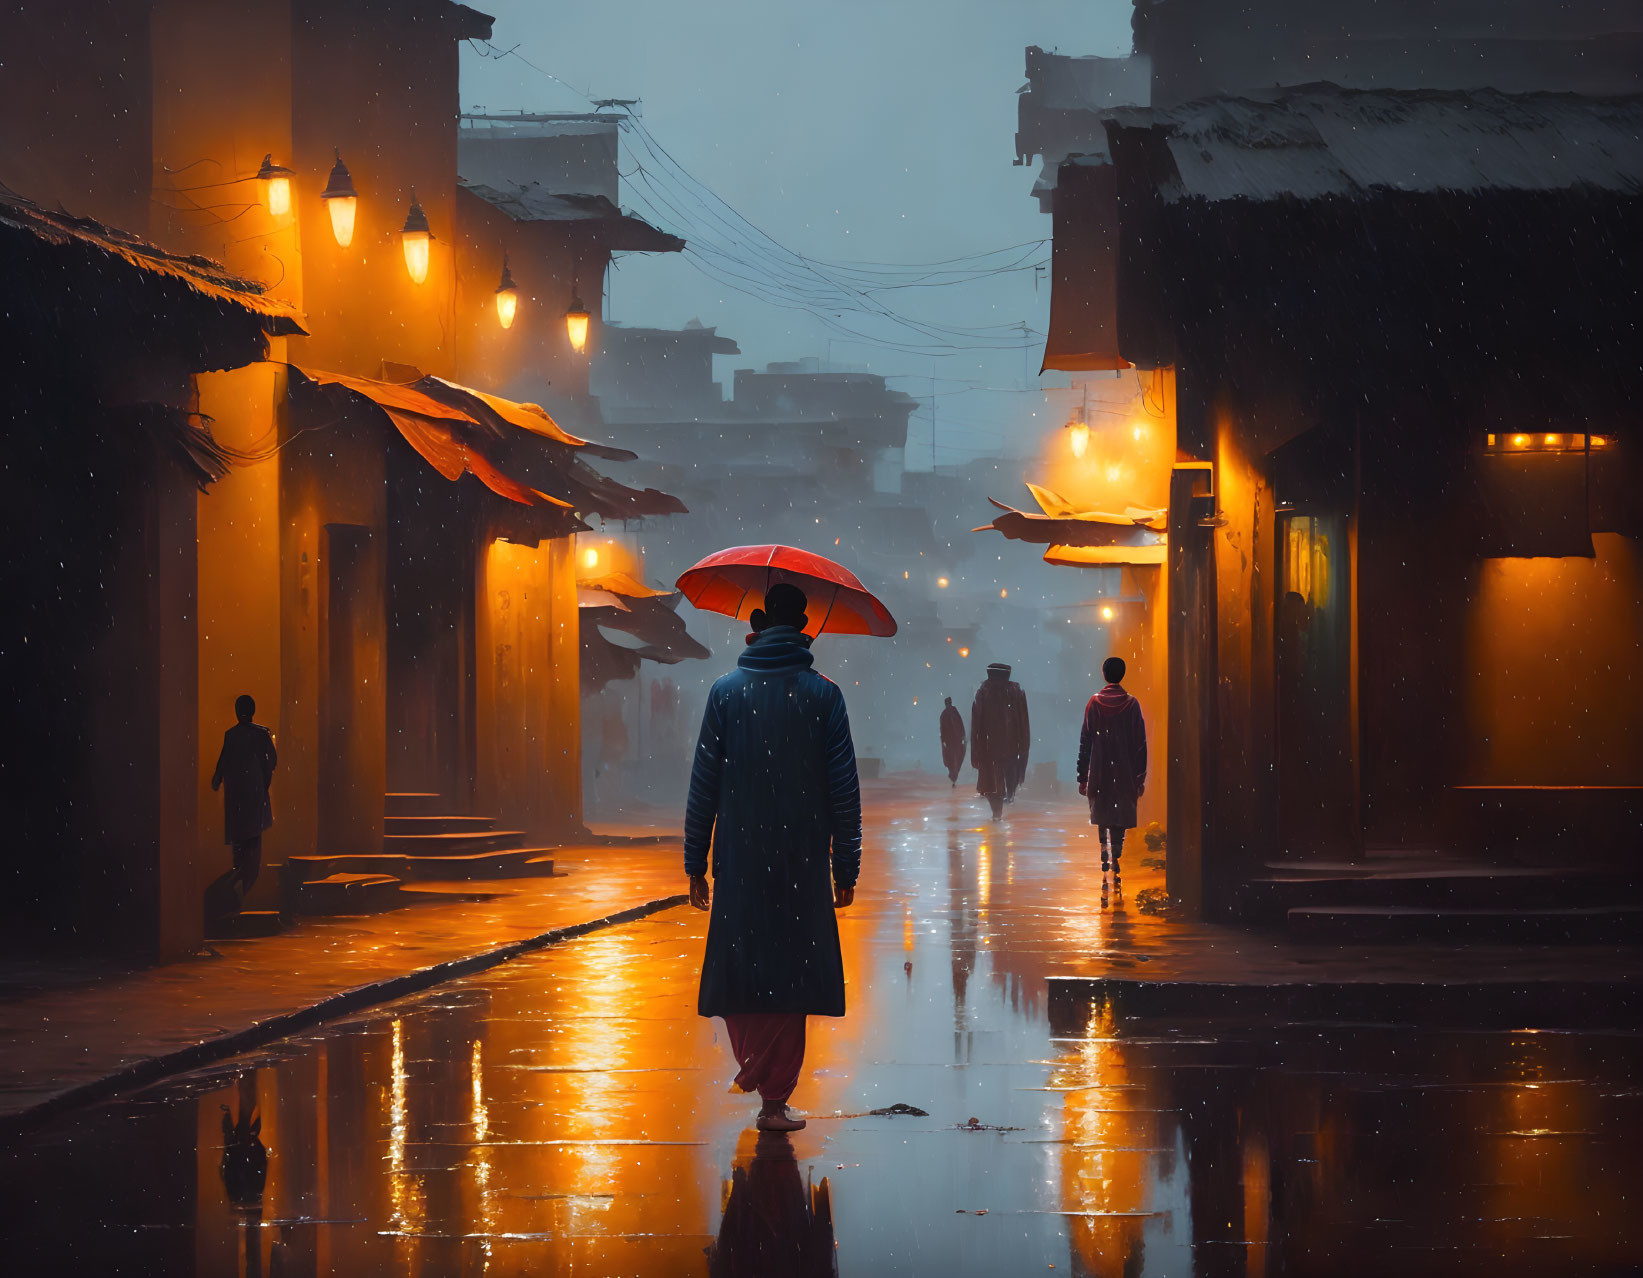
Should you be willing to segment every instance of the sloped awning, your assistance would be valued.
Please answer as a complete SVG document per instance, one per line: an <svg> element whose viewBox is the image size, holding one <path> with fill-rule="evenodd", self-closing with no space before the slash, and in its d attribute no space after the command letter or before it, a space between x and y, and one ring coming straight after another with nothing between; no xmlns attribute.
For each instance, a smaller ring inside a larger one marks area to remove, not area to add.
<svg viewBox="0 0 1643 1278"><path fill-rule="evenodd" d="M1010 539L1047 547L1045 562L1073 566L1162 564L1167 544L1167 510L1127 507L1121 514L1080 509L1049 489L1027 484L1042 513L1023 512L989 497L989 502L1002 513L973 532L996 531Z"/></svg>
<svg viewBox="0 0 1643 1278"><path fill-rule="evenodd" d="M62 212L47 210L19 197L0 197L0 296L7 297L10 321L28 326L38 336L72 331L76 340L114 357L134 353L151 360L159 353L174 354L189 368L200 371L240 367L266 358L268 337L304 334L296 310L267 294L264 284L234 275L206 257L174 254L125 231Z"/></svg>
<svg viewBox="0 0 1643 1278"><path fill-rule="evenodd" d="M586 691L598 691L611 681L635 677L643 660L669 665L711 656L711 651L689 634L684 619L678 615L682 594L649 587L625 572L578 580L579 612L583 656L582 679Z"/></svg>
<svg viewBox="0 0 1643 1278"><path fill-rule="evenodd" d="M1110 162L1082 156L1061 164L1053 197L1053 225L1050 323L1042 365L1043 370L1080 371L1123 370L1133 366L1119 351L1118 316L1119 212L1115 169Z"/></svg>
<svg viewBox="0 0 1643 1278"><path fill-rule="evenodd" d="M514 401L426 375L406 382L390 382L316 370L292 368L291 399L300 410L331 412L367 406L384 414L402 436L440 475L453 482L470 473L496 495L523 507L555 507L567 513L624 519L686 512L678 498L652 489L632 489L604 476L580 458L582 453L613 460L632 460L634 453L584 440L563 431L540 406Z"/></svg>
<svg viewBox="0 0 1643 1278"><path fill-rule="evenodd" d="M611 251L680 252L685 246L685 242L620 209L607 197L597 194L553 193L534 183L500 188L478 183L463 183L458 190L488 204L514 222L559 227L580 232Z"/></svg>

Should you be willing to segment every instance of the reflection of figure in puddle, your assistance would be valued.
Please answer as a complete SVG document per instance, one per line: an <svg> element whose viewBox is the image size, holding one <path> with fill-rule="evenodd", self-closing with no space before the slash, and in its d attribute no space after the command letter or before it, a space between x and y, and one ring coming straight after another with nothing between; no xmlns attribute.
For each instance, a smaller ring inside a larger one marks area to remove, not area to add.
<svg viewBox="0 0 1643 1278"><path fill-rule="evenodd" d="M845 1009L844 977L834 909L850 905L860 865L861 821L857 768L843 696L838 686L812 670L803 591L786 583L773 586L751 618L753 632L734 672L718 679L710 691L695 756L685 823L684 854L693 906L709 909L709 843L715 887L697 1009L702 1016L723 1016L740 1070L735 1081L745 1091L758 1090L764 1102L757 1124L762 1130L796 1130L805 1124L787 1113L786 1102L797 1083L803 1057L806 1015L843 1016Z"/></svg>
<svg viewBox="0 0 1643 1278"><path fill-rule="evenodd" d="M1107 683L1087 704L1081 734L1077 769L1080 794L1088 797L1091 823L1098 827L1103 874L1111 867L1114 891L1122 892L1120 859L1126 831L1137 824L1137 802L1144 792L1148 759L1144 723L1138 701L1119 686L1127 670L1123 659L1111 656L1102 664L1103 676Z"/></svg>
<svg viewBox="0 0 1643 1278"><path fill-rule="evenodd" d="M738 1143L730 1190L716 1244L709 1249L709 1278L831 1278L838 1273L833 1231L829 1181L825 1177L813 1187L802 1181L791 1141L784 1133L758 1133L749 1151L749 1132Z"/></svg>

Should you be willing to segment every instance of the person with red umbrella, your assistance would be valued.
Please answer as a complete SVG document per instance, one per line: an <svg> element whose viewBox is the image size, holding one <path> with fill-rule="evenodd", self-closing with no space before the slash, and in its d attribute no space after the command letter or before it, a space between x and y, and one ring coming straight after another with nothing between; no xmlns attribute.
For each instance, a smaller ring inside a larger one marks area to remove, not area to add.
<svg viewBox="0 0 1643 1278"><path fill-rule="evenodd" d="M752 632L735 671L718 679L709 693L696 749L685 821L684 856L692 906L711 912L699 991L698 1014L723 1017L739 1069L735 1083L763 1098L756 1126L765 1131L794 1131L806 1125L786 1107L802 1070L807 1016L842 1016L845 1011L844 977L835 910L851 905L861 861L861 804L854 748L842 691L812 668L806 593L783 580L769 587L749 616Z"/></svg>

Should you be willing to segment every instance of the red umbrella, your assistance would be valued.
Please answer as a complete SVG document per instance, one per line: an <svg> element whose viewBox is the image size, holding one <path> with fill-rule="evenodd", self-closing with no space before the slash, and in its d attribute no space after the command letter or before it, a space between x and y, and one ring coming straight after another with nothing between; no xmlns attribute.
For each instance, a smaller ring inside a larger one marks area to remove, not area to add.
<svg viewBox="0 0 1643 1278"><path fill-rule="evenodd" d="M848 570L825 557L784 545L733 547L708 556L682 574L675 585L696 607L745 620L762 604L767 589L783 581L802 588L809 600L807 633L859 634L886 637L895 635L898 626L886 607Z"/></svg>

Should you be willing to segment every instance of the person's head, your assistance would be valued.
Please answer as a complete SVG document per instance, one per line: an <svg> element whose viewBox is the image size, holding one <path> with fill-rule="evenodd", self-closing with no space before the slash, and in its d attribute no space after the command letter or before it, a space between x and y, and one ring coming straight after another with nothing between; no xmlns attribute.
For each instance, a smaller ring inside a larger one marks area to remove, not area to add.
<svg viewBox="0 0 1643 1278"><path fill-rule="evenodd" d="M986 669L986 677L991 680L1008 680L1012 672L1012 667L1005 663L995 662L989 664Z"/></svg>
<svg viewBox="0 0 1643 1278"><path fill-rule="evenodd" d="M945 700L945 707L951 707L953 703L951 697L947 696L944 700Z"/></svg>
<svg viewBox="0 0 1643 1278"><path fill-rule="evenodd" d="M806 612L808 596L797 586L783 581L771 587L766 593L762 607L754 609L749 620L755 633L777 626L791 626L802 631L808 623Z"/></svg>
<svg viewBox="0 0 1643 1278"><path fill-rule="evenodd" d="M1108 657L1104 662L1102 668L1103 678L1110 684L1117 684L1121 683L1126 673L1126 664L1120 657Z"/></svg>
<svg viewBox="0 0 1643 1278"><path fill-rule="evenodd" d="M256 708L254 699L249 694L242 694L235 700L235 712L239 722L250 722L254 717Z"/></svg>

